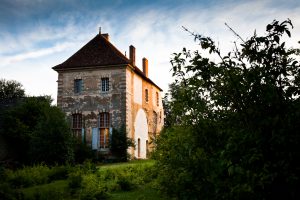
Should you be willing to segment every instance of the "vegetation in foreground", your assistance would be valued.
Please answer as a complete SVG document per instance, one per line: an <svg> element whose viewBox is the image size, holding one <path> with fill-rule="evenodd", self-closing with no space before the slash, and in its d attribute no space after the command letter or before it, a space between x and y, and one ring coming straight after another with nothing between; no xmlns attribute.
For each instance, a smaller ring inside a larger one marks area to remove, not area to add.
<svg viewBox="0 0 300 200"><path fill-rule="evenodd" d="M0 194L0 199L84 199L82 200L92 199L162 199L155 188L155 178L152 173L154 161L148 160L142 161L134 161L127 163L104 165L97 166L91 162L87 161L82 164L84 165L70 166L58 166L48 167L45 165L37 165L33 167L27 167L14 171L6 169L2 169L1 173Z"/></svg>
<svg viewBox="0 0 300 200"><path fill-rule="evenodd" d="M255 34L246 41L234 32L239 39L240 45L236 42L232 52L223 55L211 38L192 33L202 49L210 52L210 57L203 57L200 51L191 52L185 49L180 53L175 54L171 62L176 80L170 87L170 96L165 99L166 121L166 128L157 141L156 162L155 168L158 178L159 188L170 196L181 199L299 199L300 194L298 186L300 182L299 164L300 96L300 70L299 49L286 47L285 39L291 36L289 28L293 26L290 19L282 22L274 21L266 27L266 33L263 37Z"/></svg>

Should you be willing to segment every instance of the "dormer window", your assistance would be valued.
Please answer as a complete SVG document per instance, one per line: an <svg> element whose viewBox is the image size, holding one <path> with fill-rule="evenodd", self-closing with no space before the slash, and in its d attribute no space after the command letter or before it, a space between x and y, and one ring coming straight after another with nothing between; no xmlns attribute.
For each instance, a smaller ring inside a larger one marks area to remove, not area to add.
<svg viewBox="0 0 300 200"><path fill-rule="evenodd" d="M101 88L103 92L109 91L109 78L101 78Z"/></svg>

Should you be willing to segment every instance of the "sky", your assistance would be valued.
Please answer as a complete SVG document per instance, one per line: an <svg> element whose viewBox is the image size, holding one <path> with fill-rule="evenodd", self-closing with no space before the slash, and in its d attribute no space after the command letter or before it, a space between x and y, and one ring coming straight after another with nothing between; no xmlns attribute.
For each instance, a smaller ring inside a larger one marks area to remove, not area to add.
<svg viewBox="0 0 300 200"><path fill-rule="evenodd" d="M295 29L291 29L292 38L287 41L288 45L299 49L300 33L300 0L294 0L160 0L44 0L0 0L0 79L15 80L21 83L27 95L35 96L42 95L50 95L56 104L57 86L57 74L52 67L65 61L98 33L101 26L101 32L110 34L110 41L122 52L128 54L130 44L136 47L136 63L138 67L142 68L142 58L146 57L149 61L149 77L167 93L168 85L173 81L170 61L172 54L180 52L183 47L193 50L200 49L192 36L182 29L182 25L193 32L213 38L219 45L224 55L233 48L233 42L238 41L237 37L224 25L225 21L231 27L244 39L250 38L256 29L257 35L265 35L265 26L275 19L281 21L291 19Z"/></svg>

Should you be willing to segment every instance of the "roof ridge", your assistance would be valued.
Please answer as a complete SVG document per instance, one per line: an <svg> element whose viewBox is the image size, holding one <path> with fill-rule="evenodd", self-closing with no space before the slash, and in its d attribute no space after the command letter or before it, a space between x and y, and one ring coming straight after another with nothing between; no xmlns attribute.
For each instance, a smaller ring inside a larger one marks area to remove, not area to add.
<svg viewBox="0 0 300 200"><path fill-rule="evenodd" d="M129 64L131 63L129 59L118 49L109 41L101 34L97 34L96 36L83 46L66 60L63 62L53 67L54 70L61 69L63 69L73 67L83 67L91 65L100 66L110 65L123 64Z"/></svg>
<svg viewBox="0 0 300 200"><path fill-rule="evenodd" d="M97 34L96 37L99 36L101 36L103 40L104 39L107 43L107 44L111 46L115 51L116 49L116 52L120 55L117 55L125 59L129 62L131 61L119 50L119 49L108 40L101 34Z"/></svg>

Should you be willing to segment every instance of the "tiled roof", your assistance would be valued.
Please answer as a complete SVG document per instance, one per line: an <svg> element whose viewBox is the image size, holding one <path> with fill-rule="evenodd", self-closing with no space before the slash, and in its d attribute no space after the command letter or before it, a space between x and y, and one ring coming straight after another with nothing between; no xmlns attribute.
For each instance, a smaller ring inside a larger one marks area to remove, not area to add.
<svg viewBox="0 0 300 200"><path fill-rule="evenodd" d="M106 66L111 65L128 64L130 63L129 59L125 56L115 47L103 36L100 34L98 34L84 46L64 62L60 64L53 67L54 70L61 70L71 68L83 67L94 66Z"/></svg>
<svg viewBox="0 0 300 200"><path fill-rule="evenodd" d="M142 78L151 83L155 86L161 91L163 90L158 86L150 79L137 67L132 65L129 59L125 56L101 34L98 34L84 46L64 62L60 64L55 66L52 68L56 71L71 69L81 68L88 67L106 67L112 65L131 65L133 68L135 73L141 76Z"/></svg>

